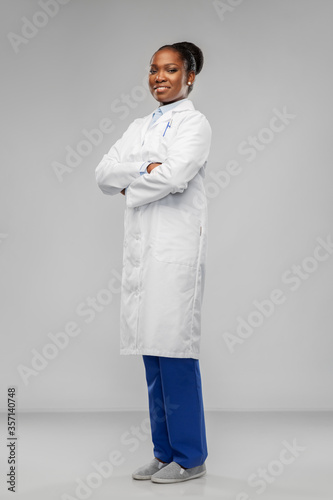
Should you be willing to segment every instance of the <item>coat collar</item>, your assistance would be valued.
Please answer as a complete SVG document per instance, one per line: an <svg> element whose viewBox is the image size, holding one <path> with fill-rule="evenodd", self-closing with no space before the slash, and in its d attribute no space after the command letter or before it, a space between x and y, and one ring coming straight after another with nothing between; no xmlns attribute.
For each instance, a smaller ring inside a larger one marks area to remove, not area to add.
<svg viewBox="0 0 333 500"><path fill-rule="evenodd" d="M186 110L193 110L195 109L193 103L190 99L186 98L188 99L183 100L176 106L165 112L162 117L160 117L158 121L159 121L165 117L165 116L169 116L170 117L172 112L178 112ZM152 114L149 114L148 117L152 117ZM160 106L158 107L162 107L164 106Z"/></svg>

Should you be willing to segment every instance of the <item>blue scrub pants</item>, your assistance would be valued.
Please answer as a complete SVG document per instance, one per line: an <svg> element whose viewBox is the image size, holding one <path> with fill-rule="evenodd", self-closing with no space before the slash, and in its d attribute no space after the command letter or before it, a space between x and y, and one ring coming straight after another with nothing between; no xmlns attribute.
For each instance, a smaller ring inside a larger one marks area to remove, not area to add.
<svg viewBox="0 0 333 500"><path fill-rule="evenodd" d="M174 358L158 356L143 355L148 389L149 410L154 456L164 462L176 462L184 468L191 468L203 464L208 456L207 448L201 378L198 359L188 358Z"/></svg>

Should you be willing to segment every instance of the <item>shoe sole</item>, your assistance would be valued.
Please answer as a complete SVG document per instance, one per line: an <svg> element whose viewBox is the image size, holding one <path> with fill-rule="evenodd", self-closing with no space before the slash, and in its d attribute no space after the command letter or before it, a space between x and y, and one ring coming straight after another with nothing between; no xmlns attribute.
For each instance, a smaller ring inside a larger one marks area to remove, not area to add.
<svg viewBox="0 0 333 500"><path fill-rule="evenodd" d="M182 482L196 478L205 475L207 471L206 470L204 471L187 478L181 479L172 479L154 478L152 475L151 480L152 482L161 483L167 483Z"/></svg>
<svg viewBox="0 0 333 500"><path fill-rule="evenodd" d="M135 474L136 475L132 475L133 480L134 479L141 480L146 480L151 479L152 475L148 475L144 476L143 475Z"/></svg>

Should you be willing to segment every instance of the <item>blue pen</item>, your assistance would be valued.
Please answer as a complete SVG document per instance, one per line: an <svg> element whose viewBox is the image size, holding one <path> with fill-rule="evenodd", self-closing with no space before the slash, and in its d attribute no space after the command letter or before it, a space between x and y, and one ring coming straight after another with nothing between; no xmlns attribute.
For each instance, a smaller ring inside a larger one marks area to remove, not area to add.
<svg viewBox="0 0 333 500"><path fill-rule="evenodd" d="M165 129L163 136L163 138L169 126L171 129L171 124L172 120L169 120Z"/></svg>

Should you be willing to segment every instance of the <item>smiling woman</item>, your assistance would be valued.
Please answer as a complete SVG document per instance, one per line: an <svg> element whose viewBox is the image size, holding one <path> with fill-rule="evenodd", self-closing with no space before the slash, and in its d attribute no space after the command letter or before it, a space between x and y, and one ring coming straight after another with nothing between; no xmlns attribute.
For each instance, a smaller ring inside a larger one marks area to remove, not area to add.
<svg viewBox="0 0 333 500"><path fill-rule="evenodd" d="M158 101L164 104L171 103L188 96L192 89L196 74L199 74L202 68L204 59L201 50L193 44L188 44L184 43L176 43L172 45L165 45L159 48L152 57L150 65L150 73L149 82L150 90Z"/></svg>
<svg viewBox="0 0 333 500"><path fill-rule="evenodd" d="M188 96L203 65L203 54L197 46L188 41L160 47L151 58L148 78L150 92L159 105L153 113L133 121L123 135L103 158L96 169L96 180L103 193L111 195L122 193L125 197L124 240L120 315L120 354L142 354L147 381L152 438L154 446L154 460L133 472L133 479L150 479L155 482L165 483L178 482L202 476L206 471L207 445L199 363L201 328L201 308L203 300L207 243L207 203L203 181L211 142L211 128L206 116L196 109Z"/></svg>

